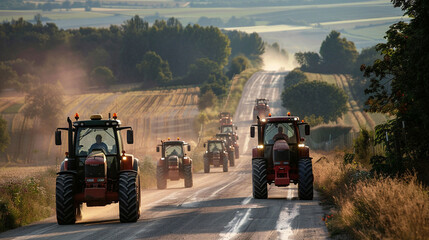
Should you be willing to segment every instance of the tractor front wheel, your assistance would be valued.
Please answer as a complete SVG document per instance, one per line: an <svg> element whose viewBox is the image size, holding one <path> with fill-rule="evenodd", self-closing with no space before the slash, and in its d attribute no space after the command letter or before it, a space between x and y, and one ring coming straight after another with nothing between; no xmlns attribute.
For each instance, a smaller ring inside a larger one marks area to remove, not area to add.
<svg viewBox="0 0 429 240"><path fill-rule="evenodd" d="M238 145L235 149L235 159L238 159L239 157L239 149Z"/></svg>
<svg viewBox="0 0 429 240"><path fill-rule="evenodd" d="M189 188L193 186L193 182L192 169L192 165L185 165L184 168L184 182L185 188Z"/></svg>
<svg viewBox="0 0 429 240"><path fill-rule="evenodd" d="M252 175L253 193L253 197L256 199L267 199L268 195L267 182L267 170L266 163L264 159L252 159Z"/></svg>
<svg viewBox="0 0 429 240"><path fill-rule="evenodd" d="M298 196L300 200L312 200L313 198L313 179L312 164L311 159L301 159L298 164L299 170L299 175L298 192Z"/></svg>
<svg viewBox="0 0 429 240"><path fill-rule="evenodd" d="M231 152L229 156L229 162L231 167L233 167L235 164L235 159L234 152Z"/></svg>
<svg viewBox="0 0 429 240"><path fill-rule="evenodd" d="M164 167L158 165L156 174L157 180L157 188L160 189L165 189L167 186L167 182L166 173Z"/></svg>
<svg viewBox="0 0 429 240"><path fill-rule="evenodd" d="M225 156L223 159L223 172L228 172L228 157Z"/></svg>
<svg viewBox="0 0 429 240"><path fill-rule="evenodd" d="M74 184L74 176L70 174L59 174L56 179L56 209L57 221L59 225L73 224L76 222L76 218L77 210L74 204L74 190L73 192Z"/></svg>
<svg viewBox="0 0 429 240"><path fill-rule="evenodd" d="M209 160L208 158L204 158L204 173L209 173L210 171L210 167Z"/></svg>
<svg viewBox="0 0 429 240"><path fill-rule="evenodd" d="M140 215L140 186L138 174L134 172L122 172L119 177L119 207L120 221L124 223L125 222L136 222Z"/></svg>

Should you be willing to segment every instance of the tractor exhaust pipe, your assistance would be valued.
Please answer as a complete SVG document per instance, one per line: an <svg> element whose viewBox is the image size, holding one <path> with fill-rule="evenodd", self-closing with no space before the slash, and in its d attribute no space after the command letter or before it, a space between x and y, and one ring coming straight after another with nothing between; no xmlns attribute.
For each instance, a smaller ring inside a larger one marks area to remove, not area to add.
<svg viewBox="0 0 429 240"><path fill-rule="evenodd" d="M68 116L67 120L68 124L68 148L69 156L74 156L73 147L73 137L72 133L73 135L72 122L71 120Z"/></svg>

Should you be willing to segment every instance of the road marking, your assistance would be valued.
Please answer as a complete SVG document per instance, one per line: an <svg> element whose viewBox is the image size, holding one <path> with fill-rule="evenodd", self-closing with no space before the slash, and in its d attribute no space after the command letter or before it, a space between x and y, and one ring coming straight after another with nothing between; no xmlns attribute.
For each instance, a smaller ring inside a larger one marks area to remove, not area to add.
<svg viewBox="0 0 429 240"><path fill-rule="evenodd" d="M219 235L221 240L228 240L233 238L239 234L241 229L246 223L250 221L249 215L250 215L252 209L250 208L248 209L247 209L245 213L241 213L238 211L234 218L229 222L227 226L225 226L226 230Z"/></svg>
<svg viewBox="0 0 429 240"><path fill-rule="evenodd" d="M294 205L292 209L290 209L286 206L281 212L277 221L276 228L279 234L278 240L279 239L290 239L290 238L293 234L292 223L293 219L299 215L299 205L295 204Z"/></svg>
<svg viewBox="0 0 429 240"><path fill-rule="evenodd" d="M248 197L244 199L241 203L241 205L246 205L251 201L252 197Z"/></svg>

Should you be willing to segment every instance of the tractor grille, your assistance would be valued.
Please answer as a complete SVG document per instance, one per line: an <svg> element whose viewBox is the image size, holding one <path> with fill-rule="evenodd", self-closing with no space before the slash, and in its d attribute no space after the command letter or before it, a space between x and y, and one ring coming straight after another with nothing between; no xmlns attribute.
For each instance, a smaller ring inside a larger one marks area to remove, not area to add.
<svg viewBox="0 0 429 240"><path fill-rule="evenodd" d="M168 158L168 165L171 166L178 166L178 160L179 160L177 156L172 156Z"/></svg>
<svg viewBox="0 0 429 240"><path fill-rule="evenodd" d="M290 158L290 151L288 150L274 150L273 155L274 165L287 164L289 164Z"/></svg>
<svg viewBox="0 0 429 240"><path fill-rule="evenodd" d="M103 164L86 164L85 167L85 177L90 178L105 177L105 165Z"/></svg>

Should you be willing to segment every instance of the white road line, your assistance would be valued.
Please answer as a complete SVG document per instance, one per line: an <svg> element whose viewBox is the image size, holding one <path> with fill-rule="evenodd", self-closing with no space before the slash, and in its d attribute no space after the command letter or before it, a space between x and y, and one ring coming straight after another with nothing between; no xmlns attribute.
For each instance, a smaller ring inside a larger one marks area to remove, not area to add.
<svg viewBox="0 0 429 240"><path fill-rule="evenodd" d="M244 199L241 203L241 205L246 205L251 201L252 197L248 197Z"/></svg>
<svg viewBox="0 0 429 240"><path fill-rule="evenodd" d="M241 213L238 211L234 218L229 222L227 226L225 226L226 230L219 235L221 240L228 240L233 238L239 234L242 227L243 226L250 221L249 215L250 215L252 209L250 208L248 209L247 209L245 213Z"/></svg>
<svg viewBox="0 0 429 240"><path fill-rule="evenodd" d="M293 234L292 223L293 219L299 215L299 205L295 204L294 205L292 209L285 207L284 208L279 215L279 217L277 221L276 228L279 234L278 240L279 239L289 239ZM286 204L289 205L291 204Z"/></svg>

